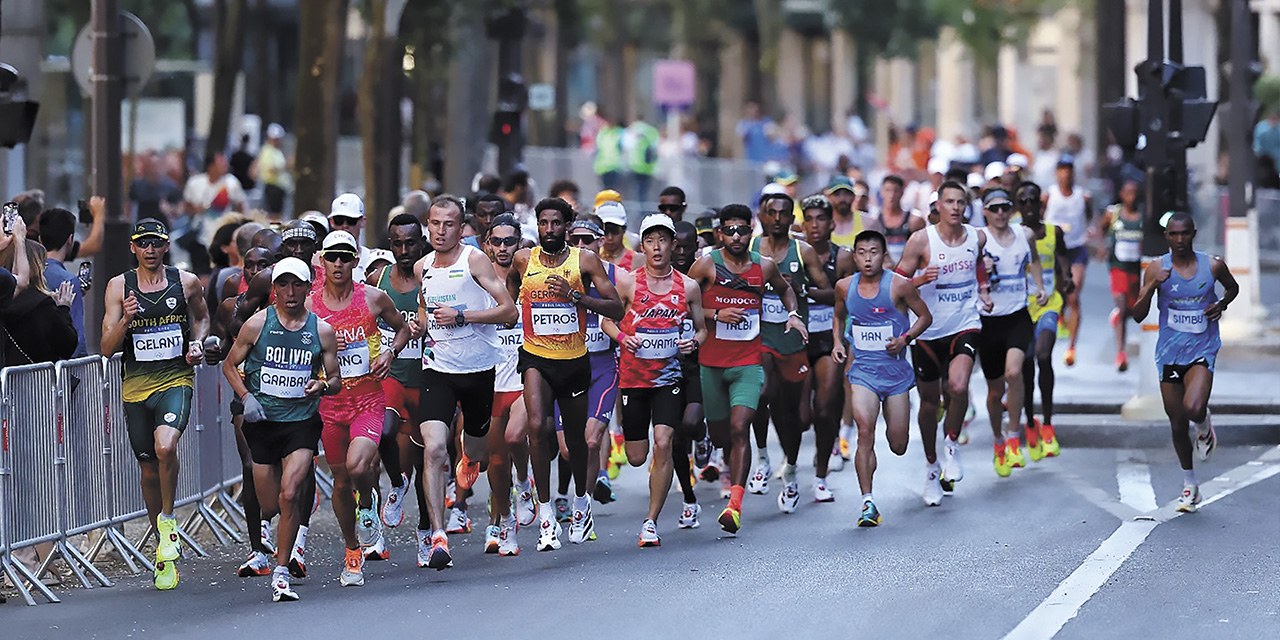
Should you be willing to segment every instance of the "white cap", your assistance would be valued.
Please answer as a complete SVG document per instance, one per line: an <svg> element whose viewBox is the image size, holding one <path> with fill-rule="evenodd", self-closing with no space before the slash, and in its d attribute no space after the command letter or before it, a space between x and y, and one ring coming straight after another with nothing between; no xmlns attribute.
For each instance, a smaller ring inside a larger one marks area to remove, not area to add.
<svg viewBox="0 0 1280 640"><path fill-rule="evenodd" d="M272 280L273 284L285 274L293 275L303 282L311 282L313 274L311 267L300 259L293 257L285 257L273 266Z"/></svg>
<svg viewBox="0 0 1280 640"><path fill-rule="evenodd" d="M395 263L395 259L394 255L390 250L379 248L370 249L370 260L369 264L372 265L379 261L385 261L391 263Z"/></svg>
<svg viewBox="0 0 1280 640"><path fill-rule="evenodd" d="M625 227L627 223L627 214L623 205L616 202L605 202L596 208L594 212L601 220L605 224L613 224Z"/></svg>
<svg viewBox="0 0 1280 640"><path fill-rule="evenodd" d="M984 176L985 180L989 181L994 179L998 179L1004 175L1006 168L1005 164L997 161L987 165L984 171Z"/></svg>
<svg viewBox="0 0 1280 640"><path fill-rule="evenodd" d="M364 209L364 204L360 197L353 193L346 193L339 196L332 201L329 217L340 215L355 218L363 218L365 214Z"/></svg>
<svg viewBox="0 0 1280 640"><path fill-rule="evenodd" d="M771 182L764 186L761 192L761 195L778 194L787 195L786 190L784 186L775 182Z"/></svg>
<svg viewBox="0 0 1280 640"><path fill-rule="evenodd" d="M928 205L935 205L938 200L939 196L937 191L932 191L928 200Z"/></svg>
<svg viewBox="0 0 1280 640"><path fill-rule="evenodd" d="M327 217L322 214L318 211L307 211L298 219L311 223L320 225L327 233L330 228Z"/></svg>
<svg viewBox="0 0 1280 640"><path fill-rule="evenodd" d="M335 231L327 234L322 244L322 251L347 248L352 251L359 253L359 247L354 237L349 233L345 231Z"/></svg>
<svg viewBox="0 0 1280 640"><path fill-rule="evenodd" d="M1015 153L1008 156L1005 163L1008 168L1024 169L1028 168L1029 164L1028 158L1024 155L1020 153Z"/></svg>
<svg viewBox="0 0 1280 640"><path fill-rule="evenodd" d="M933 157L928 162L927 168L929 174L944 174L949 170L950 163L946 158L940 157Z"/></svg>
<svg viewBox="0 0 1280 640"><path fill-rule="evenodd" d="M655 213L647 216L643 219L640 229L640 237L643 239L650 230L660 228L669 230L674 237L675 231L674 224L668 215L661 213Z"/></svg>
<svg viewBox="0 0 1280 640"><path fill-rule="evenodd" d="M285 131L281 125L277 123L270 123L266 130L266 135L268 139L280 139L284 137Z"/></svg>
<svg viewBox="0 0 1280 640"><path fill-rule="evenodd" d="M977 173L968 173L966 179L966 185L970 188L979 188L983 186L985 182L983 176Z"/></svg>

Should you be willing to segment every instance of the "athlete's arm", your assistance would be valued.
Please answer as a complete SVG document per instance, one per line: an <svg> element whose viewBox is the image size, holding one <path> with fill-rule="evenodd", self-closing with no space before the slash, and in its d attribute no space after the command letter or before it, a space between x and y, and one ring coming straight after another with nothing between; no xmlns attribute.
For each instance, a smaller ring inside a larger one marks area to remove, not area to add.
<svg viewBox="0 0 1280 640"><path fill-rule="evenodd" d="M834 284L829 281L815 251L812 246L804 242L798 242L802 262L806 265L806 270L811 286L806 293L808 297L821 304L828 305L834 304Z"/></svg>
<svg viewBox="0 0 1280 640"><path fill-rule="evenodd" d="M1054 254L1055 270L1055 280L1056 286L1061 293L1065 295L1069 295L1074 291L1075 287L1074 281L1069 277L1070 271L1070 266L1067 262L1067 249L1065 243L1064 237L1059 227L1056 237Z"/></svg>
<svg viewBox="0 0 1280 640"><path fill-rule="evenodd" d="M696 259L695 263L691 266L687 275L698 285L700 292L699 296L714 284L715 273L713 260L709 253ZM728 310L722 309L714 310L703 307L702 315L704 322L717 320L720 314ZM730 322L727 318L725 322Z"/></svg>
<svg viewBox="0 0 1280 640"><path fill-rule="evenodd" d="M582 271L582 275L590 278L600 296L599 299L583 295L576 303L597 314L603 318L607 317L616 321L621 321L624 310L613 283L609 280L602 261L596 254L582 251L579 255L579 261ZM549 280L558 279L554 275ZM563 285L567 290L567 281Z"/></svg>
<svg viewBox="0 0 1280 640"><path fill-rule="evenodd" d="M390 372L390 366L400 352L407 345L411 338L411 330L406 323L386 292L376 288L367 288L365 292L370 310L390 328L396 333L389 351L385 347L370 367L370 373L379 379L384 379Z"/></svg>
<svg viewBox="0 0 1280 640"><path fill-rule="evenodd" d="M139 311L139 304L135 296L131 292L128 297L124 297L124 276L120 275L113 278L109 281L105 293L105 310L102 328L101 346L101 353L109 357L121 348L128 328L134 316Z"/></svg>
<svg viewBox="0 0 1280 640"><path fill-rule="evenodd" d="M839 247L835 247L838 252L836 264L837 280L850 276L857 270L853 252ZM834 293L834 287L836 283L831 283L833 288L833 306L842 300Z"/></svg>
<svg viewBox="0 0 1280 640"><path fill-rule="evenodd" d="M978 285L978 294L982 307L985 311L990 312L994 305L990 297L990 286L989 275L987 271L985 261L982 257L984 253L987 236L983 230L978 229L978 254L979 258L975 260L975 273Z"/></svg>
<svg viewBox="0 0 1280 640"><path fill-rule="evenodd" d="M901 337L901 343L895 347L898 336L891 340L887 350L895 355L925 332L932 323L932 315L927 306L919 294L918 288L913 285L909 279L901 278L894 278L891 282L891 294L896 305L901 309L905 307L916 314L917 318L908 331Z"/></svg>
<svg viewBox="0 0 1280 640"><path fill-rule="evenodd" d="M1205 312L1208 320L1217 321L1228 306L1237 296L1239 292L1239 286L1224 261L1221 257L1212 257L1211 262L1211 267L1215 280L1224 287L1224 294L1219 300L1208 307Z"/></svg>
<svg viewBox="0 0 1280 640"><path fill-rule="evenodd" d="M187 299L189 326L188 334L189 344L186 359L188 364L194 366L202 360L204 355L203 340L208 336L210 322L204 289L198 277L188 272L180 271L184 294Z"/></svg>
<svg viewBox="0 0 1280 640"><path fill-rule="evenodd" d="M337 357L337 336L331 325L322 320L317 320L317 326L321 347L321 353L324 375L323 380L312 380L307 383L306 392L308 396L313 397L317 394L322 395L333 395L339 393L342 389L340 369Z"/></svg>
<svg viewBox="0 0 1280 640"><path fill-rule="evenodd" d="M625 313L632 305L634 298L635 279L629 271L619 268L616 272L616 289ZM601 317L600 322L600 328L608 336L615 341L620 343L623 347L633 352L639 347L638 340L634 343L628 341L628 337L633 338L635 336L627 336L621 333L620 322L607 318Z"/></svg>
<svg viewBox="0 0 1280 640"><path fill-rule="evenodd" d="M520 291L522 287L522 275L526 269L528 261L531 251L527 249L521 249L514 254L512 265L507 272L507 287L514 300L518 299Z"/></svg>
<svg viewBox="0 0 1280 640"><path fill-rule="evenodd" d="M929 244L927 231L922 230L912 233L904 248L902 256L897 263L895 271L901 275L912 280L917 287L935 281L938 276L938 270L936 266L929 266L928 246ZM917 271L923 271L919 277L915 275Z"/></svg>
<svg viewBox="0 0 1280 640"><path fill-rule="evenodd" d="M1142 322L1149 313L1155 291L1170 276L1170 270L1164 269L1160 260L1152 260L1144 274L1142 287L1138 298L1131 311L1132 316L1136 322Z"/></svg>
<svg viewBox="0 0 1280 640"><path fill-rule="evenodd" d="M701 298L701 289L696 281L686 275L683 280L690 318L694 324L695 330L695 336L691 344L681 340L680 347L681 353L686 355L698 349L706 341L708 334Z"/></svg>
<svg viewBox="0 0 1280 640"><path fill-rule="evenodd" d="M781 273L774 261L767 257L761 256L761 266L764 280L778 293L782 303L789 313L784 333L794 330L799 332L804 341L808 342L808 332L806 324L800 317L797 311L797 298L795 293Z"/></svg>
<svg viewBox="0 0 1280 640"><path fill-rule="evenodd" d="M243 300L233 317L228 328L229 335L238 335L241 325L255 313L266 306L270 299L272 268L267 268L257 274L249 283Z"/></svg>
<svg viewBox="0 0 1280 640"><path fill-rule="evenodd" d="M833 343L832 358L838 364L844 364L847 359L847 347L844 341L845 337L842 328L847 324L847 308L843 301L847 300L848 290L853 279L847 276L840 279L836 284L834 291L835 299L840 302L834 305L833 326Z"/></svg>
<svg viewBox="0 0 1280 640"><path fill-rule="evenodd" d="M496 300L496 307L484 310L470 310L457 315L468 323L495 324L509 324L515 322L519 316L516 306L505 284L498 276L491 261L481 252L473 251L469 253L469 265L475 281Z"/></svg>
<svg viewBox="0 0 1280 640"><path fill-rule="evenodd" d="M1034 235L1028 228L1024 235L1030 251L1029 268L1034 282L1036 286L1036 296L1037 304L1042 306L1046 304L1051 293L1046 291L1044 287L1043 265L1042 265L1035 247Z"/></svg>
<svg viewBox="0 0 1280 640"><path fill-rule="evenodd" d="M232 390L235 398L242 400L249 392L237 369L240 364L244 362L253 347L259 338L265 322L266 311L262 311L255 314L243 324L226 358L222 363L222 371Z"/></svg>
<svg viewBox="0 0 1280 640"><path fill-rule="evenodd" d="M224 282L222 287L217 293L219 301L225 300L236 295L237 295L239 286L243 276L243 272L238 272L228 276Z"/></svg>
<svg viewBox="0 0 1280 640"><path fill-rule="evenodd" d="M371 272L366 275L365 284L367 285L376 287L381 278L384 271L393 265L384 265Z"/></svg>

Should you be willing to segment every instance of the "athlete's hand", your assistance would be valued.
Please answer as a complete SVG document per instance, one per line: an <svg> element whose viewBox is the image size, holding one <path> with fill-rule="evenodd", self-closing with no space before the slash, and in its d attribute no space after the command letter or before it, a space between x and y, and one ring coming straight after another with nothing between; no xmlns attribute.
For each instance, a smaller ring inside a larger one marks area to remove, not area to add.
<svg viewBox="0 0 1280 640"><path fill-rule="evenodd" d="M416 318L407 323L411 333L411 340L417 340L422 338L426 331L427 323L423 320Z"/></svg>
<svg viewBox="0 0 1280 640"><path fill-rule="evenodd" d="M204 350L202 342L198 341L193 341L188 346L185 358L188 365L193 366L199 365L204 358Z"/></svg>
<svg viewBox="0 0 1280 640"><path fill-rule="evenodd" d="M623 334L619 343L630 352L635 353L642 346L643 342L637 335L627 335Z"/></svg>
<svg viewBox="0 0 1280 640"><path fill-rule="evenodd" d="M843 364L846 362L848 355L846 348L841 342L837 341L833 347L831 355L834 362L838 364Z"/></svg>
<svg viewBox="0 0 1280 640"><path fill-rule="evenodd" d="M1205 315L1207 320L1212 322L1219 320L1223 312L1226 308L1226 305L1221 299L1205 309Z"/></svg>
<svg viewBox="0 0 1280 640"><path fill-rule="evenodd" d="M892 337L888 342L885 351L892 355L896 355L903 351L908 346L908 340L905 334L903 335Z"/></svg>
<svg viewBox="0 0 1280 640"><path fill-rule="evenodd" d="M458 310L452 307L444 306L434 308L430 310L436 324L442 328L448 328L457 326L457 320L459 315Z"/></svg>
<svg viewBox="0 0 1280 640"><path fill-rule="evenodd" d="M341 332L336 332L337 350L340 351L344 351L347 346L347 341Z"/></svg>
<svg viewBox="0 0 1280 640"><path fill-rule="evenodd" d="M983 310L988 313L993 309L994 305L993 301L990 297L989 293L985 293L979 292L979 296L982 307Z"/></svg>
<svg viewBox="0 0 1280 640"><path fill-rule="evenodd" d="M917 286L934 282L938 279L939 271L937 266L929 266L924 270L922 274L916 277L921 281Z"/></svg>
<svg viewBox="0 0 1280 640"><path fill-rule="evenodd" d="M214 366L220 363L224 356L221 341L213 336L214 341L209 343L211 345L205 348L204 352L205 362L207 365Z"/></svg>
<svg viewBox="0 0 1280 640"><path fill-rule="evenodd" d="M1171 270L1161 267L1157 272L1154 281L1157 285L1165 282L1169 278L1171 274Z"/></svg>
<svg viewBox="0 0 1280 640"><path fill-rule="evenodd" d="M327 388L325 382L320 380L312 379L306 383L304 390L305 397L314 398L322 396Z"/></svg>
<svg viewBox="0 0 1280 640"><path fill-rule="evenodd" d="M140 310L140 305L134 292L131 291L124 300L122 305L123 319L126 322L131 322L134 317Z"/></svg>
<svg viewBox="0 0 1280 640"><path fill-rule="evenodd" d="M799 318L793 315L789 315L784 330L784 334L794 330L799 332L804 342L807 344L809 337L809 335L806 324Z"/></svg>
<svg viewBox="0 0 1280 640"><path fill-rule="evenodd" d="M736 308L721 308L715 315L716 319L720 322L728 324L737 324L743 321L747 315L744 309Z"/></svg>
<svg viewBox="0 0 1280 640"><path fill-rule="evenodd" d="M572 288L566 279L556 274L550 274L545 281L548 290L555 296L567 300L571 300L571 296Z"/></svg>
<svg viewBox="0 0 1280 640"><path fill-rule="evenodd" d="M1060 278L1057 283L1056 287L1061 294L1065 296L1071 294L1075 289L1075 283L1070 277Z"/></svg>
<svg viewBox="0 0 1280 640"><path fill-rule="evenodd" d="M375 359L370 368L370 374L379 379L385 379L389 374L391 365L396 355L389 349L382 352L377 359Z"/></svg>
<svg viewBox="0 0 1280 640"><path fill-rule="evenodd" d="M1042 287L1037 290L1036 296L1037 304L1040 306L1044 306L1047 302L1050 296Z"/></svg>
<svg viewBox="0 0 1280 640"><path fill-rule="evenodd" d="M246 394L241 400L244 405L243 418L244 422L262 422L266 420L265 411L259 401L251 394Z"/></svg>
<svg viewBox="0 0 1280 640"><path fill-rule="evenodd" d="M678 340L677 345L679 352L683 355L687 355L691 354L698 349L699 346L697 341L693 339L689 339L687 340Z"/></svg>

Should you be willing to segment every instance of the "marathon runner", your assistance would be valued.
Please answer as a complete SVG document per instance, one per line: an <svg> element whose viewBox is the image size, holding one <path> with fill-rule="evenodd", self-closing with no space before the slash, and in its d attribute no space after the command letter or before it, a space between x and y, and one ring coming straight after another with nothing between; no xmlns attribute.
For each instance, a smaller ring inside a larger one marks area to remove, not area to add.
<svg viewBox="0 0 1280 640"><path fill-rule="evenodd" d="M911 280L884 268L887 245L883 234L868 229L855 240L855 260L859 271L838 281L834 295L842 302L836 306L834 326L849 328L837 332L832 357L836 364L849 363L847 375L858 437L854 462L864 505L857 525L864 527L877 526L882 520L872 494L875 465L875 426L882 407L886 425L886 435L891 451L899 457L905 454L909 438L910 408L909 392L915 385L914 373L906 357L907 346L924 332L933 320L931 314ZM909 318L908 309L918 316L913 324Z"/></svg>
<svg viewBox="0 0 1280 640"><path fill-rule="evenodd" d="M713 443L729 451L729 470L732 486L728 505L717 520L725 532L735 533L740 529L742 504L749 468L750 430L764 386L764 372L762 364L761 323L764 287L766 283L778 292L787 315L784 333L798 332L803 343L807 338L807 329L796 308L796 294L772 259L749 250L753 215L745 205L731 203L719 211L718 239L721 246L698 260L688 275L700 284L705 317L713 322L706 342L699 352L704 407Z"/></svg>
<svg viewBox="0 0 1280 640"><path fill-rule="evenodd" d="M411 331L387 294L378 289L353 280L353 273L359 253L357 241L349 232L338 230L327 234L321 250L325 279L324 285L309 295L310 309L335 330L338 340L338 356L343 388L338 394L322 398L319 408L324 426L322 436L325 454L333 475L332 503L345 543L345 559L339 582L344 586L364 585L363 568L366 550L384 544L381 517L375 510L374 493L378 478L377 449L381 434L386 401L380 382L389 374L391 364L410 341ZM383 345L377 322L379 318L396 333L392 345ZM382 561L389 557L383 546Z"/></svg>
<svg viewBox="0 0 1280 640"><path fill-rule="evenodd" d="M1052 354L1057 338L1058 319L1063 305L1063 292L1072 290L1074 284L1067 275L1069 271L1069 260L1061 231L1056 225L1044 223L1042 219L1043 204L1040 187L1033 182L1025 182L1016 192L1016 204L1022 220L1021 224L1032 232L1037 258L1041 264L1045 291L1051 292L1046 303L1042 305L1036 297L1028 296L1028 310L1035 328L1033 341L1024 359L1023 370L1024 400L1027 419L1026 426L1028 456L1034 461L1057 456L1061 451L1052 425L1054 388L1055 382ZM1037 421L1034 416L1034 393L1037 363L1039 367L1039 384L1043 422Z"/></svg>
<svg viewBox="0 0 1280 640"><path fill-rule="evenodd" d="M977 352L979 326L978 298L988 311L991 306L984 267L979 258L985 248L985 238L974 228L963 222L969 193L962 184L947 180L940 187L938 193L939 223L912 234L897 265L897 273L912 277L931 313L933 322L912 346L912 356L921 402L918 419L927 465L926 483L923 496L927 506L938 506L943 496L943 482L950 486L964 477L958 455L958 439L968 405L969 381ZM938 420L945 390L944 453L939 464L936 445ZM944 391L941 381L945 375L948 382Z"/></svg>
<svg viewBox="0 0 1280 640"><path fill-rule="evenodd" d="M669 216L674 224L682 220L687 207L685 192L680 188L676 186L667 186L660 192L657 208L659 212Z"/></svg>
<svg viewBox="0 0 1280 640"><path fill-rule="evenodd" d="M465 206L458 198L444 194L433 199L426 217L432 252L415 264L415 274L422 284L418 312L424 326L419 422L424 450L423 483L433 532L427 566L439 570L453 566L445 526L445 494L450 459L447 447L453 438L455 416L460 410L463 431L456 470L458 495L470 490L489 462L486 445L494 399L495 369L502 359L495 325L516 322L519 315L504 283L498 278L492 263L484 253L461 242Z"/></svg>
<svg viewBox="0 0 1280 640"><path fill-rule="evenodd" d="M625 243L627 220L627 213L621 202L605 202L596 207L594 214L600 218L604 234L602 247L599 252L600 257L603 261L617 265L628 271L638 266L642 266L643 258L638 256L637 252L627 247Z"/></svg>
<svg viewBox="0 0 1280 640"><path fill-rule="evenodd" d="M1035 258L1034 239L1028 229L1019 224L1009 224L1014 202L1003 188L987 190L983 197L986 226L978 232L986 241L982 257L989 282L992 307L980 309L979 357L987 385L987 407L993 434L993 464L998 477L1008 477L1014 468L1025 467L1019 425L1022 414L1024 395L1022 373L1026 350L1034 339L1034 326L1028 312L1028 275L1034 284L1033 295L1038 304L1047 303L1048 296L1044 288L1042 263ZM1005 392L1010 423L1007 434L1003 427Z"/></svg>
<svg viewBox="0 0 1280 640"><path fill-rule="evenodd" d="M1110 315L1110 323L1115 331L1116 341L1115 365L1118 371L1125 372L1128 368L1125 346L1127 325L1140 288L1141 262L1142 255L1141 246L1143 236L1140 204L1138 200L1140 185L1136 180L1126 180L1120 191L1120 202L1105 209L1099 227L1107 233L1110 268L1110 287L1115 306Z"/></svg>
<svg viewBox="0 0 1280 640"><path fill-rule="evenodd" d="M831 242L846 248L851 247L855 238L864 228L863 210L855 208L855 201L859 198L856 194L858 189L850 179L844 176L838 175L832 177L825 191L828 200L831 206L832 222ZM866 187L862 184L862 191L866 193Z"/></svg>
<svg viewBox="0 0 1280 640"><path fill-rule="evenodd" d="M1074 365L1076 358L1076 347L1081 319L1079 295L1083 288L1088 258L1088 241L1093 213L1091 201L1088 195L1074 184L1074 156L1064 153L1059 156L1056 171L1057 184L1051 186L1042 196L1045 204L1044 221L1057 225L1061 229L1068 254L1070 274L1074 287L1071 293L1066 294L1062 321L1069 336L1069 344L1064 356L1064 363L1069 367Z"/></svg>
<svg viewBox="0 0 1280 640"><path fill-rule="evenodd" d="M268 513L280 513L276 545L276 563L271 582L273 602L299 600L289 583L291 554L303 511L310 511L311 496L302 492L308 476L312 475L312 464L323 426L318 415L320 396L334 394L341 390L337 352L337 338L332 328L307 309L306 304L313 274L311 266L293 257L284 259L273 269L275 304L255 314L243 326L222 368L236 398L243 403L244 435L253 458L252 474L258 501ZM319 379L312 377L321 369L324 375Z"/></svg>
<svg viewBox="0 0 1280 640"><path fill-rule="evenodd" d="M650 214L641 223L640 236L645 265L635 270L631 278L619 278L618 291L626 312L621 322L602 321L603 329L621 345L620 372L622 403L622 425L625 435L628 461L634 468L642 465L648 460L651 421L653 426L653 463L650 469L649 509L639 534L639 547L660 546L657 521L670 489L673 469L672 444L675 428L684 426L684 406L681 386L682 356L692 354L706 338L700 291L696 282L676 270L671 262L676 227L666 213ZM693 321L695 333L691 340L682 332L685 319Z"/></svg>
<svg viewBox="0 0 1280 640"><path fill-rule="evenodd" d="M333 200L328 217L330 232L345 231L353 237L358 239L366 223L364 203L355 193L344 193ZM376 250L360 245L357 263L353 271L354 281L364 283L375 259L384 254L383 250Z"/></svg>
<svg viewBox="0 0 1280 640"><path fill-rule="evenodd" d="M895 175L890 175L885 178L881 188L881 194L884 201L882 206L869 217L866 228L878 231L884 236L888 246L888 252L886 256L886 268L892 269L901 258L908 239L914 233L926 227L927 223L925 218L913 211L906 211L901 207L902 179Z"/></svg>
<svg viewBox="0 0 1280 640"><path fill-rule="evenodd" d="M698 528L701 509L694 492L694 468L706 469L712 460L713 448L707 434L703 405L698 351L681 355L681 398L685 407L681 427L675 434L672 447L673 467L683 495L683 507L678 528ZM695 225L686 221L677 221L675 225L675 239L672 252L672 264L678 272L687 275L697 258L699 239ZM694 339L696 329L693 320L687 319L682 324L681 339ZM719 469L715 467L712 481L720 478ZM692 446L695 461L690 465L689 456ZM724 493L727 499L728 485L722 485ZM724 474L724 480L728 481L728 474Z"/></svg>
<svg viewBox="0 0 1280 640"><path fill-rule="evenodd" d="M101 352L109 356L123 348L122 397L130 443L140 467L142 492L150 523L158 535L154 576L155 588L165 590L176 588L179 578L175 562L181 555L179 527L173 513L179 471L178 442L188 423L194 380L194 366L204 358L203 342L209 329L209 316L201 281L193 274L162 264L169 247L168 229L158 220L146 218L134 225L130 248L139 266L109 280L105 294L105 313L102 327Z"/></svg>
<svg viewBox="0 0 1280 640"><path fill-rule="evenodd" d="M779 494L778 507L784 513L793 513L799 503L799 488L796 473L803 427L798 413L803 385L810 372L806 346L808 335L788 332L787 326L791 315L808 326L808 298L825 305L833 302L833 291L816 253L808 243L789 237L794 220L795 202L788 195L768 193L761 198L759 217L765 235L752 241L752 249L772 259L797 299L797 307L790 311L781 304L778 289L773 289L764 295L761 331L764 352L762 362L765 373L765 391L754 424L758 450L763 452L768 425L771 417L786 459L781 471L784 486ZM830 437L813 485L815 501L828 502L835 499L825 484L826 464L836 437L837 425L830 425L832 432L819 435L822 440ZM766 493L769 472L767 453L761 453L759 464L747 488L754 493Z"/></svg>
<svg viewBox="0 0 1280 640"><path fill-rule="evenodd" d="M552 403L559 407L575 485L574 513L570 529L570 541L579 545L595 532L588 492L588 445L586 440L587 392L592 380L587 354L585 310L620 321L623 308L599 256L567 245L566 231L574 213L565 201L546 197L535 206L539 246L518 251L509 274L509 287L519 290L524 336L517 367L524 380L524 397L531 427L531 451L539 499L538 512L540 523L539 551L558 549L560 528L546 499L550 494L550 439L554 431ZM594 283L602 299L585 296L586 283Z"/></svg>

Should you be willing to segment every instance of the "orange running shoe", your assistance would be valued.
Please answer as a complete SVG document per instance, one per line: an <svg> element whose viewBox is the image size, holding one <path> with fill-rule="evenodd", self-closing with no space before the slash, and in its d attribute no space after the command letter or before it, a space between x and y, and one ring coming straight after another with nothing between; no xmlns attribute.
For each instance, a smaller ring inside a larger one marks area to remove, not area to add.
<svg viewBox="0 0 1280 640"><path fill-rule="evenodd" d="M456 468L456 481L458 489L465 491L471 489L478 478L480 473L480 463L471 461L464 452L459 452L459 459Z"/></svg>
<svg viewBox="0 0 1280 640"><path fill-rule="evenodd" d="M1049 424L1045 424L1040 427L1040 435L1045 458L1056 457L1060 454L1060 447L1054 432L1053 426Z"/></svg>
<svg viewBox="0 0 1280 640"><path fill-rule="evenodd" d="M1063 361L1066 366L1071 367L1075 365L1076 359L1076 349L1073 347L1068 347L1064 355Z"/></svg>
<svg viewBox="0 0 1280 640"><path fill-rule="evenodd" d="M1123 372L1127 371L1128 367L1127 357L1124 352L1117 352L1115 359L1115 364L1119 372Z"/></svg>

